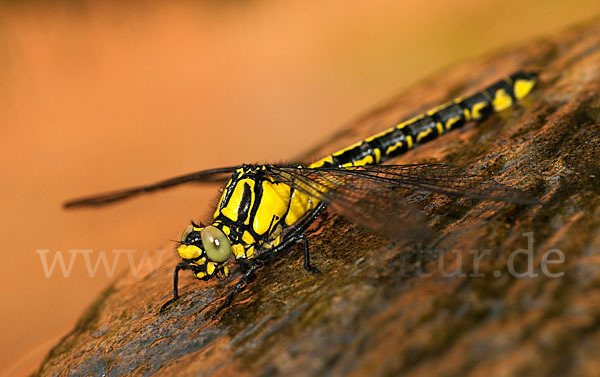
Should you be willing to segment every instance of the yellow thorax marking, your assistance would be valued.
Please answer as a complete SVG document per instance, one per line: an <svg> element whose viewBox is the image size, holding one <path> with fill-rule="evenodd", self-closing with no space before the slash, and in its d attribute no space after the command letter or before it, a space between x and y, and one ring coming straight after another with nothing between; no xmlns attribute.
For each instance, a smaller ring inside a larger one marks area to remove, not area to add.
<svg viewBox="0 0 600 377"><path fill-rule="evenodd" d="M273 216L283 217L286 211L290 199L291 187L285 184L268 181L262 181L262 197L255 215L252 224L254 230L257 234L262 235L266 233L270 230L269 228L273 223Z"/></svg>
<svg viewBox="0 0 600 377"><path fill-rule="evenodd" d="M232 245L232 251L236 259L243 258L245 258L245 250L243 245L239 244L234 244L236 245Z"/></svg>
<svg viewBox="0 0 600 377"><path fill-rule="evenodd" d="M214 273L216 266L214 262L208 262L206 265L206 267L208 275L212 275Z"/></svg>
<svg viewBox="0 0 600 377"><path fill-rule="evenodd" d="M251 196L251 204L253 204L255 199L255 192L254 188L255 180L248 178L240 179L235 186L227 204L224 208L220 209L220 205L217 209L215 213L216 218L220 212L222 214L226 217L233 221L238 221L238 210L240 209L245 187L247 184L250 188ZM223 198L225 195L225 191L222 196Z"/></svg>
<svg viewBox="0 0 600 377"><path fill-rule="evenodd" d="M199 279L200 279L204 278L207 274L205 272L199 271L201 272L198 272L195 276Z"/></svg>

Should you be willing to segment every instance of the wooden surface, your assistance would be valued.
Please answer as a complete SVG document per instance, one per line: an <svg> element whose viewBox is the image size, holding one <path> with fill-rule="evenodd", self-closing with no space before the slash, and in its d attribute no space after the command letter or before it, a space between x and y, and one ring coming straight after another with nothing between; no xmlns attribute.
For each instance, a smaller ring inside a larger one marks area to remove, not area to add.
<svg viewBox="0 0 600 377"><path fill-rule="evenodd" d="M468 167L535 195L542 203L533 206L491 205L487 203L432 200L426 208L437 236L427 245L400 248L361 229L328 211L312 228L310 240L314 263L323 273L313 276L302 269L301 250L296 247L273 264L262 269L230 308L213 321L209 315L236 280L201 282L184 273L181 280L182 299L165 315L156 314L161 304L170 297L172 267L178 262L174 253L167 256L156 273L140 279L124 275L103 293L70 333L49 354L38 373L43 376L116 375L195 376L356 375L456 376L569 375L594 376L600 374L597 352L600 341L600 155L600 22L565 31L554 38L534 40L452 68L402 93L387 104L347 126L341 133L301 158L319 157L455 96L470 92L518 69L540 70L540 83L521 105L496 115L477 127L470 125L410 152L393 163L437 161ZM542 269L542 258L551 249L561 250L565 262L550 265L547 271L562 277L549 277ZM514 251L528 248L528 232L533 240L531 261L536 277L518 277L509 270L525 271L529 264L525 254ZM473 261L474 250L482 255L479 265Z"/></svg>

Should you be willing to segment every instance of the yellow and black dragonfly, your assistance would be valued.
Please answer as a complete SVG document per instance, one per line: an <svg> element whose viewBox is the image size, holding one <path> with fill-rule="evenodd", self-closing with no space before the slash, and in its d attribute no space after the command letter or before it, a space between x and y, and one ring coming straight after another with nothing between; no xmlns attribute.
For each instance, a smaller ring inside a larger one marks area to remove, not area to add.
<svg viewBox="0 0 600 377"><path fill-rule="evenodd" d="M529 72L518 72L468 97L456 99L350 146L309 165L246 165L205 170L138 187L72 200L64 204L66 208L105 205L135 196L169 188L190 182L201 183L224 181L229 177L209 225L191 223L183 232L177 250L182 260L174 269L173 298L161 307L161 313L178 298L178 274L180 270L191 270L196 279L207 280L215 276L227 277L232 259L242 268L243 275L216 312L229 305L254 271L280 254L292 245L302 242L304 247L304 268L314 273L319 271L310 264L308 241L305 232L326 206L361 226L378 233L407 243L418 240L425 231L423 214L401 194L406 190L416 190L476 199L525 204L537 202L531 196L481 175L472 174L463 168L440 164L380 165L385 162L419 145L472 121L481 121L494 112L502 111L527 95L536 83L536 74Z"/></svg>

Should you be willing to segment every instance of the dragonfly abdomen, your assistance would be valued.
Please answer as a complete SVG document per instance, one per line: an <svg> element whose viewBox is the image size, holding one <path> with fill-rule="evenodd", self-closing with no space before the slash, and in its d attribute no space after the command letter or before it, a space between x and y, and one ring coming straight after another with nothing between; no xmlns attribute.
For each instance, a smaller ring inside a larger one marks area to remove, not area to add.
<svg viewBox="0 0 600 377"><path fill-rule="evenodd" d="M469 121L482 121L494 112L502 111L527 95L536 83L536 74L527 72L518 72L489 86L485 89L475 94L465 98L459 98L414 117L380 133L332 154L314 163L309 167L333 166L344 167L377 164L387 161L407 151L417 145L422 144L435 138L444 133L460 127Z"/></svg>

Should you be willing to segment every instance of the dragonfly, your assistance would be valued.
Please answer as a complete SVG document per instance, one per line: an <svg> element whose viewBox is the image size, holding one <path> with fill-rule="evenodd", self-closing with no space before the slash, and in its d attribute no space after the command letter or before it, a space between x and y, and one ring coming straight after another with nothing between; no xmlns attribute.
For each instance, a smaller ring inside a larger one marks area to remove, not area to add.
<svg viewBox="0 0 600 377"><path fill-rule="evenodd" d="M185 228L178 243L177 252L182 261L173 268L173 297L161 307L159 312L164 313L179 297L178 282L180 270L190 270L195 278L206 281L215 277L227 278L230 274L230 264L236 263L243 274L213 315L232 303L236 295L259 268L279 257L294 244L303 244L303 267L314 274L320 271L310 263L310 250L306 231L322 212L327 207L358 225L381 235L408 243L418 240L425 233L423 214L406 199L405 190L416 190L466 198L531 205L537 201L531 195L499 183L484 175L474 174L461 167L432 163L383 165L388 161L420 145L471 122L480 122L494 113L505 110L526 96L536 84L537 76L534 72L519 71L469 96L457 98L347 147L308 165L290 164L249 164L198 171L154 183L67 201L63 206L68 209L103 206L133 197L166 189L188 183L203 183L226 182L212 219L208 224L192 223Z"/></svg>

